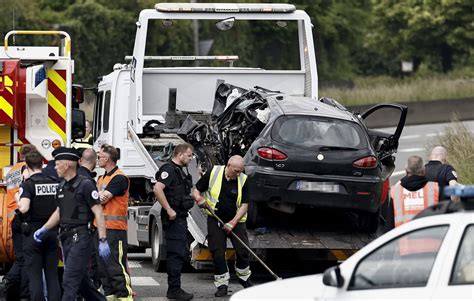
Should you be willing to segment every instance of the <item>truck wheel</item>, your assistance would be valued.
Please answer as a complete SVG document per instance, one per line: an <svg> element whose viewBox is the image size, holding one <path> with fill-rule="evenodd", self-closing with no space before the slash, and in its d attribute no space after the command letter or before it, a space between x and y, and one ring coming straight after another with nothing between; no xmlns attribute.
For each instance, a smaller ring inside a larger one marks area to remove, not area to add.
<svg viewBox="0 0 474 301"><path fill-rule="evenodd" d="M379 205L379 209L374 213L368 212L359 212L359 226L361 230L365 232L372 233L376 232L379 226L380 221L380 217L381 209Z"/></svg>
<svg viewBox="0 0 474 301"><path fill-rule="evenodd" d="M161 234L157 223L155 222L153 225L151 239L151 249L152 261L153 267L156 272L158 272L160 265L160 261L161 255L163 251L160 245L160 236Z"/></svg>

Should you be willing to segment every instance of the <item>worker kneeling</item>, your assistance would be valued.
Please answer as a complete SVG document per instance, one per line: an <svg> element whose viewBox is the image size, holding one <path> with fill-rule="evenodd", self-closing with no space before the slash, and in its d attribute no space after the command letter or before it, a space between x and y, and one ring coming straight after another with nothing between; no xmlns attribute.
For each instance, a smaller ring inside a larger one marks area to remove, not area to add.
<svg viewBox="0 0 474 301"><path fill-rule="evenodd" d="M226 166L215 166L210 170L204 174L196 184L196 189L193 193L193 197L200 207L206 207L205 211L208 215L207 223L208 229L208 242L209 248L212 254L215 267L214 285L218 288L214 296L219 297L226 296L230 277L225 256L227 242L227 238L229 237L236 252L236 260L235 269L241 285L245 288L252 286L250 279L251 273L249 263L250 256L249 251L240 244L235 237L229 235L231 231L239 237L247 246L249 242L245 223L247 215L249 197L248 196L246 181L247 177L243 172L244 168L244 162L242 156L232 156L229 160ZM220 225L214 214L223 221L228 221L224 225Z"/></svg>

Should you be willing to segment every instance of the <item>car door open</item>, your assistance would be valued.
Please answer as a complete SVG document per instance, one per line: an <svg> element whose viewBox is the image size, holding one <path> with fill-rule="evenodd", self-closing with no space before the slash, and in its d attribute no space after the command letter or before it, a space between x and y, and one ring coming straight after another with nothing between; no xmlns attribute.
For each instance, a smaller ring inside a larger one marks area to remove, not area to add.
<svg viewBox="0 0 474 301"><path fill-rule="evenodd" d="M388 104L382 104L376 105L370 108L365 112L360 115L360 117L364 122L368 130L370 141L379 159L382 163L394 153L397 151L400 136L404 127L408 109L405 105L392 103ZM384 120L384 122L391 120L395 127L395 131L392 133L385 131L375 130L376 127L380 125L379 120Z"/></svg>

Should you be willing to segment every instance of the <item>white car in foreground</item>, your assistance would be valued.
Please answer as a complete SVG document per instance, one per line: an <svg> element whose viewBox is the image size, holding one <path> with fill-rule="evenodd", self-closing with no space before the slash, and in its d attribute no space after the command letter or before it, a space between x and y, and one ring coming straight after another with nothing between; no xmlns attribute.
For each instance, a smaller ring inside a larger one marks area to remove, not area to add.
<svg viewBox="0 0 474 301"><path fill-rule="evenodd" d="M231 297L231 301L250 300L382 300L474 300L474 211L439 215L418 219L394 229L370 243L337 267L332 267L321 274L292 278L263 284L237 292Z"/></svg>

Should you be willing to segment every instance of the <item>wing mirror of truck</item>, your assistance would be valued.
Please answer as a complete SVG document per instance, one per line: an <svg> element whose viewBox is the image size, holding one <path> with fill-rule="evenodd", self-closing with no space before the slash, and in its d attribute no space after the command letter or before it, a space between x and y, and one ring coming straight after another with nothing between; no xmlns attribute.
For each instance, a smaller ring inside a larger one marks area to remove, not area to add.
<svg viewBox="0 0 474 301"><path fill-rule="evenodd" d="M234 24L236 18L232 17L220 21L215 24L217 29L221 30L222 31L226 31L232 28Z"/></svg>
<svg viewBox="0 0 474 301"><path fill-rule="evenodd" d="M344 279L341 274L341 272L339 266L335 266L328 269L324 272L323 277L323 284L329 286L341 288L344 284Z"/></svg>
<svg viewBox="0 0 474 301"><path fill-rule="evenodd" d="M72 120L71 127L72 131L71 132L71 139L79 139L84 137L85 135L85 129L86 125L85 124L86 120L84 111L77 109L72 109Z"/></svg>
<svg viewBox="0 0 474 301"><path fill-rule="evenodd" d="M84 102L84 89L82 85L73 84L72 87L72 100L73 104L80 104Z"/></svg>

